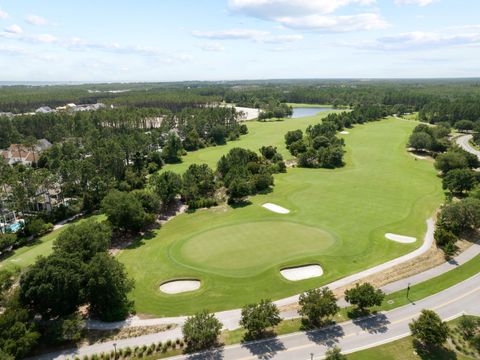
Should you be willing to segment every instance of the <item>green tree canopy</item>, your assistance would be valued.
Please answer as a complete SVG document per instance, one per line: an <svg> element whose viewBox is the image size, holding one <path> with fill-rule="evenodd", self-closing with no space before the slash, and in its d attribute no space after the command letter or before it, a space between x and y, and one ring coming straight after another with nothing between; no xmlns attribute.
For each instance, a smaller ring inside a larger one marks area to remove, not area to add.
<svg viewBox="0 0 480 360"><path fill-rule="evenodd" d="M329 288L325 287L320 289L312 289L305 292L300 295L299 302L300 309L299 314L307 318L310 324L317 326L321 324L325 319L336 314L340 310L335 300L337 300L332 291Z"/></svg>
<svg viewBox="0 0 480 360"><path fill-rule="evenodd" d="M28 268L22 276L20 280L20 302L34 313L42 315L46 320L57 316L66 316L76 311L79 305L83 304L85 299L83 291L85 267L78 256L61 253L54 253L47 257L39 257L35 264Z"/></svg>
<svg viewBox="0 0 480 360"><path fill-rule="evenodd" d="M103 222L98 222L91 219L80 223L71 225L54 240L53 249L56 252L60 252L66 254L78 256L82 261L87 262L98 253L107 251L111 242L111 229L109 225Z"/></svg>
<svg viewBox="0 0 480 360"><path fill-rule="evenodd" d="M414 338L427 346L435 347L442 346L446 341L448 337L449 331L448 325L440 319L440 318L434 311L428 310L422 310L421 314L417 320L412 321L409 325L410 330Z"/></svg>
<svg viewBox="0 0 480 360"><path fill-rule="evenodd" d="M115 229L138 231L145 226L148 220L146 213L139 199L134 194L123 192L116 190L112 190L105 197L102 202L102 209L105 213L109 221Z"/></svg>
<svg viewBox="0 0 480 360"><path fill-rule="evenodd" d="M99 253L94 256L90 262L86 270L86 283L85 288L86 298L90 306L89 309L91 315L105 321L116 321L125 319L133 307L133 302L129 300L127 295L134 287L132 280L128 278L124 265L120 263L114 258L105 253Z"/></svg>
<svg viewBox="0 0 480 360"><path fill-rule="evenodd" d="M241 315L240 325L247 330L247 337L254 339L259 338L264 333L266 329L276 326L281 322L280 313L278 307L269 300L261 300L259 303L246 305L246 306L242 308Z"/></svg>
<svg viewBox="0 0 480 360"><path fill-rule="evenodd" d="M380 289L376 289L369 283L364 283L360 285L357 283L355 287L345 291L345 300L353 305L356 305L360 311L364 311L368 308L374 306L380 306L385 296L385 295Z"/></svg>
<svg viewBox="0 0 480 360"><path fill-rule="evenodd" d="M171 171L166 171L159 174L155 174L152 178L152 184L155 190L156 194L160 197L163 207L167 207L175 198L181 192L182 186L182 178L177 174Z"/></svg>
<svg viewBox="0 0 480 360"><path fill-rule="evenodd" d="M217 344L222 325L214 315L204 311L197 314L191 317L187 318L182 328L184 339L187 346L187 351L193 352L207 349Z"/></svg>
<svg viewBox="0 0 480 360"><path fill-rule="evenodd" d="M476 177L476 173L472 170L463 168L461 169L454 169L448 172L443 178L443 189L447 189L453 193L462 193L465 191L469 191L474 188L477 182Z"/></svg>

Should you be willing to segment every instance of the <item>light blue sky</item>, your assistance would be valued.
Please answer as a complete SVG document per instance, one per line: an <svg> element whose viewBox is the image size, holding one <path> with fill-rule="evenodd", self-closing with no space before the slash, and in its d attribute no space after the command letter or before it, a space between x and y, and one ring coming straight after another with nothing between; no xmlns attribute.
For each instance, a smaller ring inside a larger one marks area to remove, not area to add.
<svg viewBox="0 0 480 360"><path fill-rule="evenodd" d="M48 0L0 0L0 81L156 81L290 78L453 77L480 77L480 1L476 0L154 0L86 0L82 1Z"/></svg>

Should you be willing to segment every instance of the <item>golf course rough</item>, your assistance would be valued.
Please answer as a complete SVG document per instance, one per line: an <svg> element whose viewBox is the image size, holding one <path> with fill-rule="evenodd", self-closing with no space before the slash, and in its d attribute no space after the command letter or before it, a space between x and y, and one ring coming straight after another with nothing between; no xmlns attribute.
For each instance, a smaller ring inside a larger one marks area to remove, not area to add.
<svg viewBox="0 0 480 360"><path fill-rule="evenodd" d="M275 175L275 186L271 192L250 198L250 205L233 208L226 205L179 215L154 232L153 237L141 239L130 248L122 251L118 256L135 282L135 288L131 294L137 312L159 316L189 315L201 310L217 311L235 308L267 298L274 300L297 294L308 289L322 285L406 254L421 246L421 240L411 244L398 243L385 238L386 233L405 234L423 240L427 220L443 200L441 185L431 162L416 161L406 152L406 143L416 123L389 119L356 126L350 130L346 142L345 167L333 170L321 169L289 168L287 173ZM261 146L272 145L287 159L291 158L284 146L284 135L288 130L304 129L310 124L317 124L326 113L314 117L284 120L277 122L249 122L249 134L224 146L212 147L189 153L180 164L167 166L163 169L182 173L191 163L207 163L214 169L219 157L234 147L243 147L257 151ZM321 264L323 276L292 282L282 276L279 270L308 264ZM198 279L202 284L199 290L177 294L173 297L159 291L159 286L172 279ZM263 209L264 203L279 204L291 211L287 216Z"/></svg>

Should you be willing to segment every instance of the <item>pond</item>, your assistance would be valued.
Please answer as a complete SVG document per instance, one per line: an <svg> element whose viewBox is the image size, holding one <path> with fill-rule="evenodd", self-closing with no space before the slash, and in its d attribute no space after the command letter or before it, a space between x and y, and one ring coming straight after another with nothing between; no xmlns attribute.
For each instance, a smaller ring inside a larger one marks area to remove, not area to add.
<svg viewBox="0 0 480 360"><path fill-rule="evenodd" d="M330 111L333 109L330 107L295 107L297 108L293 108L293 113L291 117L294 118L299 118L309 116L313 116L317 114L318 113L326 111Z"/></svg>

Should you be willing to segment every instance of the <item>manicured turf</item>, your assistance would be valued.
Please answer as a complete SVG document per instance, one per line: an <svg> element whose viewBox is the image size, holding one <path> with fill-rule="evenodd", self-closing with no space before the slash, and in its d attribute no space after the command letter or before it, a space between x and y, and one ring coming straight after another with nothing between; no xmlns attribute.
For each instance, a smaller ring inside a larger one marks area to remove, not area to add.
<svg viewBox="0 0 480 360"><path fill-rule="evenodd" d="M37 257L41 255L46 256L52 253L53 242L58 236L62 232L72 224L68 224L63 227L52 232L42 237L33 243L15 250L13 254L0 262L0 268L10 266L14 266L25 267L30 265L34 263ZM103 220L105 217L101 215L93 216L91 218L99 219ZM84 221L84 219L77 221L76 223Z"/></svg>
<svg viewBox="0 0 480 360"><path fill-rule="evenodd" d="M316 287L404 254L420 246L426 227L425 221L441 203L442 197L441 185L430 162L416 160L405 152L406 141L416 123L390 119L357 126L344 136L347 145L346 166L337 170L293 168L275 177L276 185L272 193L252 197L251 205L234 209L226 206L181 215L170 221L148 238L123 251L119 257L137 283L132 295L138 312L166 316L188 314L204 309L215 311L238 307L263 298L276 299L295 294L312 287ZM286 131L317 123L325 113L313 118L291 119L280 122L265 123L249 122L250 133L239 140L220 147L204 149L188 155L182 164L167 166L171 170L183 172L190 163L203 162L214 167L220 156L235 146L256 150L263 145L274 145L288 158L283 138ZM297 282L289 282L280 276L279 271L283 266L319 263L325 271L323 277ZM159 290L160 283L173 278L198 278L203 282L200 291L175 295L164 295ZM384 238L386 231L419 238L417 243L408 245L395 243ZM276 214L260 206L266 202L277 204L291 210L287 215Z"/></svg>

